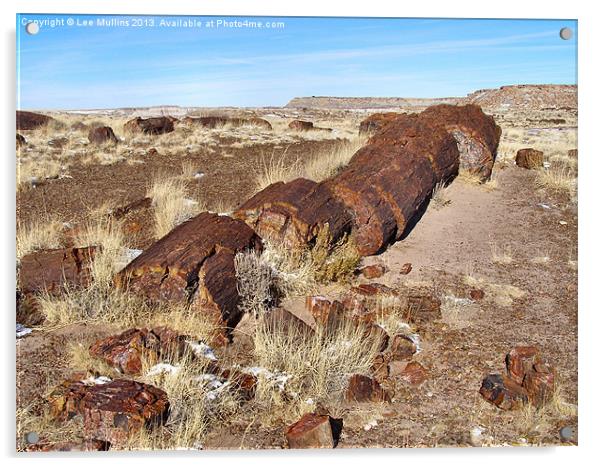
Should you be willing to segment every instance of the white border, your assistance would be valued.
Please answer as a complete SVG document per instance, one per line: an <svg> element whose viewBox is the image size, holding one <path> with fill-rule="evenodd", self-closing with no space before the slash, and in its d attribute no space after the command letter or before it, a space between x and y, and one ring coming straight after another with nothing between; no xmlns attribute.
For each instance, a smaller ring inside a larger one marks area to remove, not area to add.
<svg viewBox="0 0 602 466"><path fill-rule="evenodd" d="M600 415L597 377L600 364L597 360L601 307L595 293L601 273L599 242L600 182L602 150L600 146L601 121L600 82L600 20L593 6L594 2L505 0L500 2L458 0L442 2L423 0L412 2L304 0L292 2L267 0L195 1L173 0L142 3L131 0L89 0L84 2L70 0L22 0L14 6L2 1L2 49L4 106L0 116L4 150L1 155L4 177L2 211L4 242L0 252L3 276L2 285L4 328L3 352L5 377L2 386L5 404L2 428L3 451L10 461L14 461L14 356L14 285L15 171L14 153L15 101L15 14L19 12L62 13L182 14L215 15L449 17L548 18L579 19L579 144L580 166L579 189L579 307L581 315L579 326L579 448L522 449L384 450L345 450L330 452L231 452L189 455L162 453L92 455L86 456L43 456L45 462L106 464L107 458L111 461L159 464L166 461L181 463L265 465L283 463L287 465L328 462L328 464L417 462L421 464L505 464L543 461L546 465L588 463L594 457L602 422ZM19 456L22 461L35 461L31 456Z"/></svg>

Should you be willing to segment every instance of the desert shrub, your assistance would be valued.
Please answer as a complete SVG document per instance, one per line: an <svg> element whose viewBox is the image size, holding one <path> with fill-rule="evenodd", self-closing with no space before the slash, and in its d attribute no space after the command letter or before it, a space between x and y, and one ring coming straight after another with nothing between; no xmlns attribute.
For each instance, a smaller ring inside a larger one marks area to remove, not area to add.
<svg viewBox="0 0 602 466"><path fill-rule="evenodd" d="M263 314L276 302L278 294L276 285L277 277L271 266L262 260L261 256L252 251L238 253L235 257L235 267L237 279L237 287L240 298L239 308L246 313L252 314L257 317Z"/></svg>
<svg viewBox="0 0 602 466"><path fill-rule="evenodd" d="M379 350L379 340L366 338L365 328L357 325L348 319L341 319L328 326L319 326L315 332L304 332L295 327L282 322L271 325L260 323L254 335L254 363L266 373L273 376L259 376L255 403L260 410L289 421L306 412L315 410L316 405L340 402L345 390L349 376L356 373L367 374Z"/></svg>

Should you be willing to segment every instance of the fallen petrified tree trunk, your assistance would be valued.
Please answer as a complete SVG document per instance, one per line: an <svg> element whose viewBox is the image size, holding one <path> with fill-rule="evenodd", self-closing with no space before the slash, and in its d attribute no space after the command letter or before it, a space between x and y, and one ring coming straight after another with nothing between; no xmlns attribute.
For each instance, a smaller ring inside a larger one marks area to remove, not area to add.
<svg viewBox="0 0 602 466"><path fill-rule="evenodd" d="M147 297L151 301L166 301L180 303L188 303L201 312L205 312L220 326L225 329L235 327L242 317L242 313L238 307L239 301L234 263L234 257L236 253L247 249L262 250L261 241L257 234L243 222L229 217L204 212L180 225L154 244L115 276L115 285Z"/></svg>
<svg viewBox="0 0 602 466"><path fill-rule="evenodd" d="M381 251L393 241L400 238L408 225L429 197L437 183L445 182L458 173L458 150L453 137L443 129L423 122L416 116L400 115L397 119L389 123L354 155L346 169L326 182L330 190L343 202L354 218L355 242L361 255L371 255Z"/></svg>
<svg viewBox="0 0 602 466"><path fill-rule="evenodd" d="M293 248L302 246L312 242L318 234L321 228L328 227L331 240L335 241L351 230L352 224L352 219L342 203L333 197L332 193L326 186L307 179L300 178L287 183L280 182L272 184L248 200L235 212L234 216L244 221L253 228L262 237L270 240L283 242L285 246Z"/></svg>

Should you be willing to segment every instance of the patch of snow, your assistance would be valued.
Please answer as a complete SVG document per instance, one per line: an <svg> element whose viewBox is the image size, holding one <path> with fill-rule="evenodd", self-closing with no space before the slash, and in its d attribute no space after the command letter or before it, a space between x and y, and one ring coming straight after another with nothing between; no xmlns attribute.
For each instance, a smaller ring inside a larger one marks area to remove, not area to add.
<svg viewBox="0 0 602 466"><path fill-rule="evenodd" d="M374 419L370 421L365 425L363 427L365 431L369 431L370 430L378 425L378 423L376 419Z"/></svg>
<svg viewBox="0 0 602 466"><path fill-rule="evenodd" d="M473 304L473 301L467 298L462 298L448 295L448 296L443 297L445 298L443 299L449 303L456 305L465 306Z"/></svg>
<svg viewBox="0 0 602 466"><path fill-rule="evenodd" d="M208 345L200 341L196 342L197 341L187 340L186 342L190 347L194 353L198 357L203 357L212 361L217 361L218 359L215 354L212 348Z"/></svg>
<svg viewBox="0 0 602 466"><path fill-rule="evenodd" d="M538 203L540 204L536 204L544 209L550 209L552 208L548 205L543 203Z"/></svg>
<svg viewBox="0 0 602 466"><path fill-rule="evenodd" d="M136 249L124 248L122 258L124 262L125 260L126 264L128 264L138 257L138 256L142 254L143 250L139 249Z"/></svg>
<svg viewBox="0 0 602 466"><path fill-rule="evenodd" d="M21 338L31 333L33 329L26 327L19 323L16 323L16 338Z"/></svg>
<svg viewBox="0 0 602 466"><path fill-rule="evenodd" d="M543 162L543 167L546 169L550 168L551 165L550 162Z"/></svg>
<svg viewBox="0 0 602 466"><path fill-rule="evenodd" d="M158 363L150 368L146 375L147 376L154 376L164 374L168 374L173 375L178 373L181 369L179 366L166 363Z"/></svg>
<svg viewBox="0 0 602 466"><path fill-rule="evenodd" d="M192 199L184 198L183 201L184 206L189 207L190 207L198 205L198 201L196 201Z"/></svg>
<svg viewBox="0 0 602 466"><path fill-rule="evenodd" d="M202 172L198 172L193 175L193 177L196 179L200 179L204 177L205 175L206 174Z"/></svg>
<svg viewBox="0 0 602 466"><path fill-rule="evenodd" d="M195 380L204 384L210 389L205 396L207 400L211 401L215 401L220 395L231 383L223 380L212 374L203 374L195 378Z"/></svg>
<svg viewBox="0 0 602 466"><path fill-rule="evenodd" d="M113 380L110 378L105 376L95 377L91 376L86 379L83 379L82 382L87 385L102 385L110 382Z"/></svg>
<svg viewBox="0 0 602 466"><path fill-rule="evenodd" d="M562 221L559 221L559 224L562 225L566 225L569 223L565 221L560 220Z"/></svg>

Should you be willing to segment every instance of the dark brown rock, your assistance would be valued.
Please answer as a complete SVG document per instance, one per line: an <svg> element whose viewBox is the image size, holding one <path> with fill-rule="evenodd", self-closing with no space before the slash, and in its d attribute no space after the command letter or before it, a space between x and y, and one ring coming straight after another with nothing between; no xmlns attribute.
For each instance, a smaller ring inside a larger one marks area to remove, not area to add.
<svg viewBox="0 0 602 466"><path fill-rule="evenodd" d="M484 291L480 289L471 289L469 292L469 294L470 298L474 301L479 301L483 299L485 295Z"/></svg>
<svg viewBox="0 0 602 466"><path fill-rule="evenodd" d="M386 270L385 266L378 264L370 265L361 268L360 272L364 278L369 279L373 279L382 277L385 274Z"/></svg>
<svg viewBox="0 0 602 466"><path fill-rule="evenodd" d="M22 257L20 263L18 282L20 291L24 294L47 292L55 295L63 291L67 287L84 287L90 284L91 278L90 267L96 251L96 247L87 247L85 248L71 248L48 250L31 253Z"/></svg>
<svg viewBox="0 0 602 466"><path fill-rule="evenodd" d="M52 121L54 119L48 116L27 111L16 110L16 130L32 130L45 125Z"/></svg>
<svg viewBox="0 0 602 466"><path fill-rule="evenodd" d="M373 114L368 117L361 122L359 128L359 135L372 135L385 127L389 122L393 121L398 118L400 114L393 112L387 113L379 113Z"/></svg>
<svg viewBox="0 0 602 466"><path fill-rule="evenodd" d="M90 129L88 133L88 139L90 143L98 144L115 143L120 142L116 136L111 128L107 126L101 126Z"/></svg>
<svg viewBox="0 0 602 466"><path fill-rule="evenodd" d="M293 130L298 131L308 131L314 129L314 126L312 122L300 120L294 120L289 123L288 127Z"/></svg>
<svg viewBox="0 0 602 466"><path fill-rule="evenodd" d="M236 253L246 250L262 251L261 239L244 222L228 217L204 212L178 226L151 246L116 275L115 282L117 286L145 296L151 301L163 301L187 303L199 312L204 313L227 333L241 320L242 314L238 306L240 298L238 293L234 259Z"/></svg>
<svg viewBox="0 0 602 466"><path fill-rule="evenodd" d="M345 395L346 402L379 402L390 401L390 396L380 385L376 380L371 377L359 374L355 374L350 377Z"/></svg>
<svg viewBox="0 0 602 466"><path fill-rule="evenodd" d="M113 446L124 445L130 435L134 434L144 428L164 423L167 418L169 410L169 404L166 393L153 386L125 379L119 379L107 383L90 385L80 381L67 381L55 389L49 397L49 401L52 415L59 420L66 420L78 415L83 416L84 428L84 433L86 437L109 442Z"/></svg>
<svg viewBox="0 0 602 466"><path fill-rule="evenodd" d="M385 353L379 353L375 358L373 363L371 367L371 373L375 380L381 383L388 378L390 374L389 367L389 356Z"/></svg>
<svg viewBox="0 0 602 466"><path fill-rule="evenodd" d="M521 149L517 152L516 157L516 165L522 168L529 169L534 169L543 167L543 157L544 155L542 151L535 150L535 149L528 148L526 149Z"/></svg>
<svg viewBox="0 0 602 466"><path fill-rule="evenodd" d="M25 145L26 145L26 140L23 136L18 133L16 133L16 147L19 148Z"/></svg>
<svg viewBox="0 0 602 466"><path fill-rule="evenodd" d="M578 149L572 149L568 150L568 156L572 158L578 158Z"/></svg>
<svg viewBox="0 0 602 466"><path fill-rule="evenodd" d="M234 213L234 217L243 220L250 226L263 238L273 241L282 242L286 247L295 248L301 248L314 241L321 230L327 228L331 241L335 242L352 229L352 222L351 216L340 202L336 200L326 186L307 179L300 178L287 183L280 182L272 184L248 200Z"/></svg>
<svg viewBox="0 0 602 466"><path fill-rule="evenodd" d="M518 409L528 402L528 398L526 390L520 385L510 378L499 374L489 374L483 381L480 389L480 393L485 400L493 404L503 410L511 410Z"/></svg>
<svg viewBox="0 0 602 466"><path fill-rule="evenodd" d="M416 352L416 346L412 340L412 339L405 335L401 334L395 334L391 340L389 351L390 351L392 361L393 360L407 360L411 359Z"/></svg>
<svg viewBox="0 0 602 466"><path fill-rule="evenodd" d="M124 132L132 134L137 134L141 133L151 135L165 134L174 131L174 126L173 119L168 117L158 117L143 119L140 116L125 123L124 128Z"/></svg>
<svg viewBox="0 0 602 466"><path fill-rule="evenodd" d="M309 413L303 416L296 422L287 428L285 434L288 447L292 449L323 448L335 448L335 441L331 424L331 418L327 415L321 415Z"/></svg>

